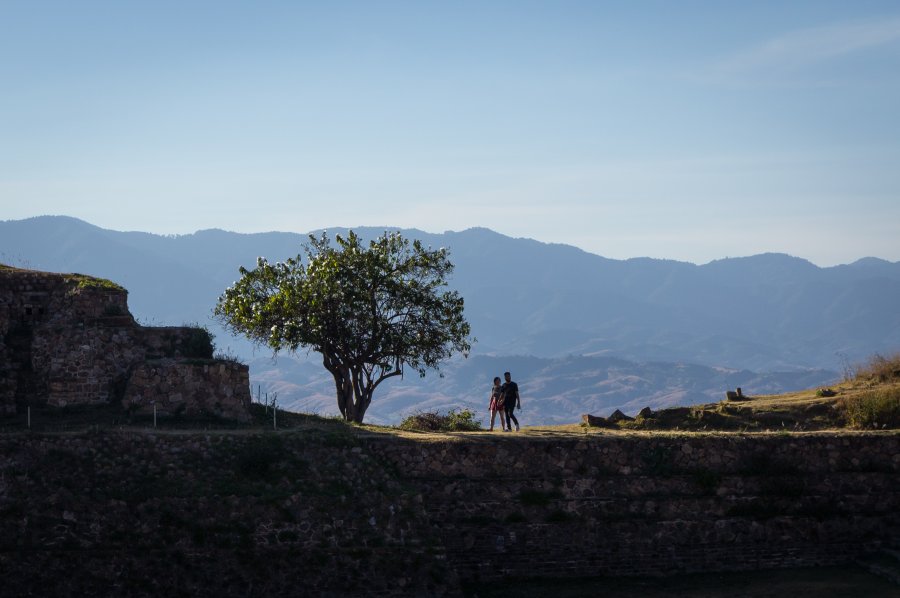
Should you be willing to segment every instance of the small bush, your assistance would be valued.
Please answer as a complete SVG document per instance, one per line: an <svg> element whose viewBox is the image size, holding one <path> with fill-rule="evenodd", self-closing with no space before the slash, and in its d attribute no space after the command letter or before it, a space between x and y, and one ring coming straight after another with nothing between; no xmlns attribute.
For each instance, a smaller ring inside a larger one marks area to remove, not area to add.
<svg viewBox="0 0 900 598"><path fill-rule="evenodd" d="M481 423L475 419L475 412L468 409L451 410L445 415L434 412L421 412L409 416L400 423L399 428L403 430L413 431L434 432L467 431L476 431L481 430Z"/></svg>
<svg viewBox="0 0 900 598"><path fill-rule="evenodd" d="M452 410L448 411L449 422L449 426L452 431L476 431L481 429L481 423L475 419L475 412L468 409Z"/></svg>
<svg viewBox="0 0 900 598"><path fill-rule="evenodd" d="M877 354L873 355L867 363L856 367L856 380L870 380L880 382L886 382L891 380L900 378L900 353L896 353L888 356Z"/></svg>
<svg viewBox="0 0 900 598"><path fill-rule="evenodd" d="M894 388L875 390L859 395L845 398L841 401L840 406L848 425L855 428L895 428L900 427L900 388Z"/></svg>
<svg viewBox="0 0 900 598"><path fill-rule="evenodd" d="M182 351L184 357L191 358L209 359L213 357L214 351L214 346L213 342L214 336L206 327L194 324L190 326L190 331L183 342Z"/></svg>

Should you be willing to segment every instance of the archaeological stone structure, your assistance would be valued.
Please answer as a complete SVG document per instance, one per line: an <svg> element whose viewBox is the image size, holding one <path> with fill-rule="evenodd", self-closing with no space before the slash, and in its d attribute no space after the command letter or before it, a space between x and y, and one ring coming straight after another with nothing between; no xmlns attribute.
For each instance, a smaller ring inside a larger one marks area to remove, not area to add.
<svg viewBox="0 0 900 598"><path fill-rule="evenodd" d="M171 434L145 429L76 434L0 435L0 560L5 596L121 596L462 596L461 586L501 586L508 580L664 575L825 566L842 567L900 550L900 433L886 432L590 434L401 436L332 424L301 431L205 431Z"/></svg>
<svg viewBox="0 0 900 598"><path fill-rule="evenodd" d="M109 281L77 274L59 274L18 269L0 265L0 415L20 413L29 406L63 407L119 403L131 413L150 413L155 409L163 414L210 415L245 421L249 419L250 390L248 366L230 361L214 359L210 333L198 327L146 327L138 324L127 308L127 290Z"/></svg>

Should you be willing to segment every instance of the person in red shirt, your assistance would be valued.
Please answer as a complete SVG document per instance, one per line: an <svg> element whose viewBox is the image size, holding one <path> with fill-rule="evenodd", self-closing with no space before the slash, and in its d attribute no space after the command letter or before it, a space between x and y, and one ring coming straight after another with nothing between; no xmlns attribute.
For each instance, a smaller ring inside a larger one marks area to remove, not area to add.
<svg viewBox="0 0 900 598"><path fill-rule="evenodd" d="M500 377L495 377L493 380L493 385L491 391L489 406L489 410L491 415L490 422L490 431L493 431L494 427L495 418L498 412L501 412L500 419L501 428L505 431L506 427L503 412L503 404L501 388L501 381Z"/></svg>

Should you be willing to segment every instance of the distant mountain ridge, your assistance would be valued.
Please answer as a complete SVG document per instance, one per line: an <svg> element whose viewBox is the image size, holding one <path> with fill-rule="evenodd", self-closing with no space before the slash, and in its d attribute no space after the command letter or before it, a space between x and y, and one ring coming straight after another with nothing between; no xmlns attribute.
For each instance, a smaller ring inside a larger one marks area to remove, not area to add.
<svg viewBox="0 0 900 598"><path fill-rule="evenodd" d="M718 260L702 265L646 258L612 260L566 245L511 238L482 227L439 234L385 227L434 246L449 247L456 268L451 283L466 299L466 313L477 341L474 356L531 356L541 359L563 359L573 356L613 357L637 363L665 362L768 372L818 370L833 373L876 352L895 352L900 346L900 263L867 257L852 264L821 268L803 259L776 253ZM277 261L299 254L308 234L278 232L242 234L212 229L176 236L106 230L71 217L49 216L0 223L0 260L43 270L81 272L112 279L130 290L129 306L138 318L151 324L207 323L217 296L238 277L238 265L253 266L258 255ZM212 323L218 344L248 358L253 355L245 341L228 337ZM381 234L386 228L361 227L354 230L366 238Z"/></svg>

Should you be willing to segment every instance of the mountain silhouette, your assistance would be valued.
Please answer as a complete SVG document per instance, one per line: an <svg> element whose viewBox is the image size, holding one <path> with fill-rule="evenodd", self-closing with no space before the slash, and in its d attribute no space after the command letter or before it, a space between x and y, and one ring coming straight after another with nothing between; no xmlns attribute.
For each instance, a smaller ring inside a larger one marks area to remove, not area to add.
<svg viewBox="0 0 900 598"><path fill-rule="evenodd" d="M597 372L600 364L579 359L615 358L647 369L651 363L690 364L707 369L701 374L711 381L717 371L781 373L781 382L764 383L768 391L791 390L784 385L824 383L843 369L876 353L897 351L900 336L900 264L870 257L845 265L823 268L797 257L773 253L717 260L703 265L647 258L612 260L569 246L508 237L483 227L439 234L390 227L365 227L353 229L365 239L391 229L435 247L447 247L456 267L450 284L465 297L467 317L478 340L472 355L478 358L537 358L534 367L565 369L579 363ZM247 341L226 334L210 317L216 299L238 276L238 266L254 267L258 255L275 262L300 254L308 234L278 232L243 234L212 229L185 235L161 235L107 230L68 216L46 216L0 223L0 261L41 270L84 273L111 279L128 288L130 309L140 321L156 325L207 324L217 336L217 346L253 362L273 389L279 383ZM674 377L656 376L645 390L648 397L657 397L668 388L675 396L687 386L672 386ZM544 398L565 396L558 380L543 386L557 393ZM619 405L629 406L634 397L624 391ZM470 366L454 365L454 372L471 373ZM316 390L333 400L329 386ZM315 379L314 368L299 368ZM716 387L697 383L711 394ZM348 231L329 228L329 234ZM282 389L290 377L285 372Z"/></svg>

